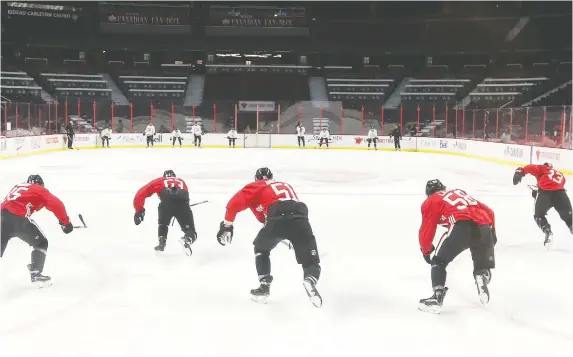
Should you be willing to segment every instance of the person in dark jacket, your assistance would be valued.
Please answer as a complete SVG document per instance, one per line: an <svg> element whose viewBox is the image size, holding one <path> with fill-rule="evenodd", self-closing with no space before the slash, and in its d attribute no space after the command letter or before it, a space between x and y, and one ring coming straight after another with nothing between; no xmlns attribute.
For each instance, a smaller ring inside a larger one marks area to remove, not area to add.
<svg viewBox="0 0 573 357"><path fill-rule="evenodd" d="M65 128L67 137L68 149L73 149L72 144L73 146L73 140L75 135L73 127L72 122L68 122L68 123Z"/></svg>
<svg viewBox="0 0 573 357"><path fill-rule="evenodd" d="M389 136L392 137L393 137L394 140L395 150L401 150L400 140L402 139L401 131L399 126L395 126L397 127L393 130L391 132Z"/></svg>

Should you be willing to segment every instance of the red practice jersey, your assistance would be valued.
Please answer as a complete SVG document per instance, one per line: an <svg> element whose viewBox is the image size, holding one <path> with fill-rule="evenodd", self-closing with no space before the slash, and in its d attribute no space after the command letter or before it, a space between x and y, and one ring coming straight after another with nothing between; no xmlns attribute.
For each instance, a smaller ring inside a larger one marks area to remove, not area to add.
<svg viewBox="0 0 573 357"><path fill-rule="evenodd" d="M423 254L429 254L432 248L432 245L438 224L451 228L457 221L472 221L480 225L487 224L495 225L495 220L494 213L489 207L468 195L465 191L458 189L452 189L438 192L433 194L425 200L421 207L422 217L422 224L419 233L419 241Z"/></svg>
<svg viewBox="0 0 573 357"><path fill-rule="evenodd" d="M161 177L153 180L138 190L134 198L133 204L136 212L141 212L144 208L144 204L146 199L154 194L159 194L162 190L170 188L178 188L188 192L188 187L183 179L175 177Z"/></svg>
<svg viewBox="0 0 573 357"><path fill-rule="evenodd" d="M548 191L563 190L566 180L563 174L557 170L551 167L543 165L536 165L532 164L530 165L526 165L523 169L524 174L530 174L534 176L537 180L537 185L539 189Z"/></svg>
<svg viewBox="0 0 573 357"><path fill-rule="evenodd" d="M299 200L293 188L288 183L270 180L258 180L248 184L235 194L228 203L226 207L225 221L232 223L238 213L249 207L259 222L265 223L268 209L270 205L279 201L286 201L293 200L298 202Z"/></svg>
<svg viewBox="0 0 573 357"><path fill-rule="evenodd" d="M59 199L42 186L37 184L23 183L16 186L10 191L1 204L1 209L6 210L18 216L27 217L45 207L47 210L51 211L62 224L67 225L70 221L64 205Z"/></svg>

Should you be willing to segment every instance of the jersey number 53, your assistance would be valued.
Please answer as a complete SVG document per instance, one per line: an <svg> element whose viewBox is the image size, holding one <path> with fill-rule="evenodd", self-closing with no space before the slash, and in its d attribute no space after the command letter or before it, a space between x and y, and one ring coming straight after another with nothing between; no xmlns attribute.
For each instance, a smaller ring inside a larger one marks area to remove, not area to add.
<svg viewBox="0 0 573 357"><path fill-rule="evenodd" d="M470 206L477 206L479 202L461 190L451 190L453 191L448 191L444 193L443 199L444 201L460 210L466 209Z"/></svg>

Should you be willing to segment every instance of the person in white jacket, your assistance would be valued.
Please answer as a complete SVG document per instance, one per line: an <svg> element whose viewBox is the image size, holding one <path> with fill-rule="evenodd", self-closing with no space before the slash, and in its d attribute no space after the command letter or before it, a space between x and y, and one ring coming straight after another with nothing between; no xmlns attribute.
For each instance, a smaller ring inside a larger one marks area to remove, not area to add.
<svg viewBox="0 0 573 357"><path fill-rule="evenodd" d="M196 123L192 128L192 132L194 136L194 143L195 147L201 147L201 144L203 132L201 125L198 123Z"/></svg>
<svg viewBox="0 0 573 357"><path fill-rule="evenodd" d="M151 121L146 128L145 131L144 135L146 136L146 140L147 146L145 147L149 148L150 143L153 148L154 144L154 136L156 132L155 129L155 128Z"/></svg>
<svg viewBox="0 0 573 357"><path fill-rule="evenodd" d="M229 141L229 148L235 148L235 143L238 136L237 132L234 127L233 128L232 126L227 135L227 137Z"/></svg>
<svg viewBox="0 0 573 357"><path fill-rule="evenodd" d="M330 136L329 132L327 128L322 128L319 134L320 141L319 143L319 147L322 148L322 144L325 143L328 150L329 146L329 136Z"/></svg>
<svg viewBox="0 0 573 357"><path fill-rule="evenodd" d="M176 141L178 140L180 148L182 147L182 141L181 132L179 129L175 128L175 129L172 133L172 147L174 148Z"/></svg>
<svg viewBox="0 0 573 357"><path fill-rule="evenodd" d="M299 148L305 148L305 129L302 125L302 123L299 123L297 127L296 126L297 138Z"/></svg>
<svg viewBox="0 0 573 357"><path fill-rule="evenodd" d="M369 151L372 143L373 143L374 149L377 150L377 138L378 134L376 129L372 125L368 133L367 140L368 145L368 149Z"/></svg>
<svg viewBox="0 0 573 357"><path fill-rule="evenodd" d="M105 148L106 142L109 149L109 142L111 135L111 128L103 128L100 134L102 141L102 148Z"/></svg>

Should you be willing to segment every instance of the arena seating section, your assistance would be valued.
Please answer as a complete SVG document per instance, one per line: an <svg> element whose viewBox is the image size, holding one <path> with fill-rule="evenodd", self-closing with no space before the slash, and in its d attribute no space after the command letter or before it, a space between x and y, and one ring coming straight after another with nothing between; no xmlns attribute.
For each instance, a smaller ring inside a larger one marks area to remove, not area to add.
<svg viewBox="0 0 573 357"><path fill-rule="evenodd" d="M41 97L41 87L37 85L34 79L24 72L16 70L4 70L0 73L1 77L1 91L2 97L13 102L36 103L42 103L43 101Z"/></svg>

